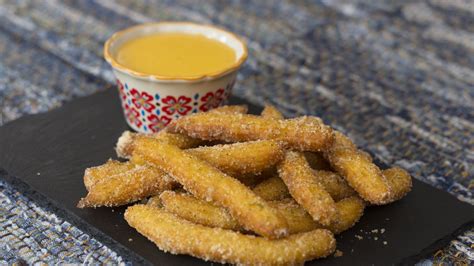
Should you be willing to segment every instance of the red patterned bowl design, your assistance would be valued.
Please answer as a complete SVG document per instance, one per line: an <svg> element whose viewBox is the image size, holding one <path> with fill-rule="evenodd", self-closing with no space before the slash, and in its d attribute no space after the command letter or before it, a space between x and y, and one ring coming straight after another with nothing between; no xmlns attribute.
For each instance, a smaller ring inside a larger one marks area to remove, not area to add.
<svg viewBox="0 0 474 266"><path fill-rule="evenodd" d="M140 88L132 87L118 79L116 80L125 118L128 124L137 131L145 133L154 133L159 131L168 125L173 120L185 115L202 111L207 111L222 105L227 102L227 100L230 95L235 82L235 77L225 86L210 91L206 90L202 93L197 92L192 95L187 94L177 95L167 95L156 92L152 93L146 90L140 90Z"/></svg>

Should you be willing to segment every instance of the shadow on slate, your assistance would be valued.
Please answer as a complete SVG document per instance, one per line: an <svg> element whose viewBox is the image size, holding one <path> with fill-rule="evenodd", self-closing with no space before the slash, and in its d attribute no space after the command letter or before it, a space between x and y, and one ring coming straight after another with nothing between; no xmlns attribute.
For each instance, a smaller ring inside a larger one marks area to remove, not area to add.
<svg viewBox="0 0 474 266"><path fill-rule="evenodd" d="M128 128L124 121L115 90L108 90L88 97L77 99L58 109L42 114L27 116L7 124L0 128L0 167L6 170L0 172L0 176L34 199L41 205L48 208L104 243L132 262L172 265L192 264L197 265L209 263L184 255L177 256L162 252L151 242L127 225L123 218L124 207L116 208L78 209L76 205L79 199L86 194L82 179L85 168L101 164L109 158L115 158L114 146L121 133ZM361 220L355 227L337 237L337 248L343 252L343 256L336 258L332 256L326 259L312 262L307 264L344 265L365 265L369 264L382 265L399 263L411 264L442 247L457 233L474 225L474 207L459 201L449 194L414 179L413 190L405 199L390 205L368 208ZM230 104L241 104L246 102L240 99L232 98ZM384 229L385 233L369 234L373 229ZM250 112L257 114L261 107L251 106ZM360 241L355 235L364 237Z"/></svg>

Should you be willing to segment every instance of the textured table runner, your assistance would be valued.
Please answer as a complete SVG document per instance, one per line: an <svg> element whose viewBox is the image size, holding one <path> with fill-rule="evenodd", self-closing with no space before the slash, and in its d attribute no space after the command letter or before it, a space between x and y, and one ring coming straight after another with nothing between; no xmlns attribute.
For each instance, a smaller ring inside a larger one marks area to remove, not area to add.
<svg viewBox="0 0 474 266"><path fill-rule="evenodd" d="M234 94L258 104L271 103L283 110L286 115L309 114L321 116L326 122L348 134L361 147L370 151L386 164L403 166L416 178L455 195L460 200L474 204L474 33L474 2L467 0L395 1L346 0L294 1L144 1L109 0L95 1L10 1L0 0L0 125L25 115L51 110L72 99L113 87L112 71L102 58L102 44L113 32L138 23L167 20L183 20L214 24L229 29L244 37L249 47L249 58L239 75ZM18 262L121 263L122 259L111 249L31 200L0 180L0 264ZM474 259L474 231L472 229L452 240L451 244L420 263L459 262L472 263Z"/></svg>

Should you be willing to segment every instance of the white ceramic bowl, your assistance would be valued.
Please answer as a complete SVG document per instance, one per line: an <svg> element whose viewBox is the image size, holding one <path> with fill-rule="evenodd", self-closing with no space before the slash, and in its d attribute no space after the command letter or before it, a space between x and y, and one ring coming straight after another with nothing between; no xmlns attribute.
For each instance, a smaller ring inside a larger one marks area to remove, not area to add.
<svg viewBox="0 0 474 266"><path fill-rule="evenodd" d="M173 120L185 115L197 112L210 110L225 103L231 92L238 70L247 57L247 49L245 43L233 34L224 30L211 26L182 22L162 22L139 25L132 27L116 33L104 44L104 57L112 67L116 77L125 118L130 127L139 132L146 133L156 132L163 128ZM224 43L234 50L236 55L236 60L233 65L215 73L210 73L205 75L181 78L145 74L132 70L117 62L116 58L118 49L127 41L141 36L161 32L180 32L192 34L200 34Z"/></svg>

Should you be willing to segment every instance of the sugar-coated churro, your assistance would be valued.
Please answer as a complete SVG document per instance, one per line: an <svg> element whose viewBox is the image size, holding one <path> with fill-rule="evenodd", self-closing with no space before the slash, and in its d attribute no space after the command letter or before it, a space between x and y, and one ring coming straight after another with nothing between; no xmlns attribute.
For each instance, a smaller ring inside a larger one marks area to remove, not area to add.
<svg viewBox="0 0 474 266"><path fill-rule="evenodd" d="M256 237L218 228L212 228L195 224L179 218L159 208L145 205L136 205L126 209L125 218L130 225L153 242L162 250L176 254L186 254L208 260L224 263L231 263L245 265L277 265L300 264L305 261L327 256L335 250L335 240L333 235L330 231L323 229L317 229L309 232L292 235L286 238L275 240L271 240L261 237Z"/></svg>
<svg viewBox="0 0 474 266"><path fill-rule="evenodd" d="M332 129L324 124L319 118L303 116L303 117L285 120L280 120L265 118L259 116L243 114L203 113L199 113L186 116L169 125L169 131L185 134L197 138L208 140L221 140L229 142L238 142L254 140L261 140L265 139L282 141L287 147L300 150L319 151L323 149L331 143L333 136Z"/></svg>
<svg viewBox="0 0 474 266"><path fill-rule="evenodd" d="M165 131L161 131L155 134L147 135L146 136L155 138L159 140L164 141L171 144L183 149L191 148L196 147L204 143L205 141L199 139L193 138L183 134L170 133ZM124 131L118 140L116 146L116 150L117 156L121 158L125 158L129 159L132 155L134 139L141 136L144 136L144 134L137 133L133 133L129 131Z"/></svg>
<svg viewBox="0 0 474 266"><path fill-rule="evenodd" d="M352 196L357 194L347 183L341 176L336 173L331 171L319 170L313 170L314 176L317 182L319 182L335 201L339 201L340 200Z"/></svg>
<svg viewBox="0 0 474 266"><path fill-rule="evenodd" d="M382 171L383 174L387 179L390 185L391 190L392 194L390 202L396 201L402 198L411 190L412 184L412 179L409 173L405 170L399 167L393 167Z"/></svg>
<svg viewBox="0 0 474 266"><path fill-rule="evenodd" d="M337 208L338 212L338 216L337 220L332 223L328 226L326 228L330 230L335 234L338 234L354 226L359 220L362 217L365 206L365 204L363 200L357 196L353 196L341 200L336 203Z"/></svg>
<svg viewBox="0 0 474 266"><path fill-rule="evenodd" d="M218 145L206 147L202 147L186 150L191 154L209 163L224 172L232 176L238 176L248 174L259 174L263 171L270 168L283 159L284 152L283 148L278 142L270 140L263 140L261 141L254 141L241 143Z"/></svg>
<svg viewBox="0 0 474 266"><path fill-rule="evenodd" d="M162 191L172 189L176 183L167 174L160 170L150 167L135 165L132 169L113 175L108 175L101 178L89 187L88 195L80 200L77 206L80 208L90 207L111 206L118 206L130 203L154 195L160 194Z"/></svg>
<svg viewBox="0 0 474 266"><path fill-rule="evenodd" d="M305 232L319 228L324 228L329 230L336 234L338 234L354 226L362 216L365 206L364 202L358 196L353 196L336 202L337 215L337 219L327 226L324 226L313 220L311 216L293 200L288 200L270 202L270 205L276 208L284 215L287 220L289 227L291 233Z"/></svg>
<svg viewBox="0 0 474 266"><path fill-rule="evenodd" d="M283 115L278 109L271 105L265 105L265 106L262 112L261 111L261 116L267 118L271 118L279 120L285 119Z"/></svg>
<svg viewBox="0 0 474 266"><path fill-rule="evenodd" d="M214 109L212 109L207 112L209 112L213 113L213 112L234 114L238 113L242 114L246 114L248 110L248 106L246 105L225 105Z"/></svg>
<svg viewBox="0 0 474 266"><path fill-rule="evenodd" d="M392 196L389 183L380 170L365 154L359 152L351 140L339 132L336 132L333 144L328 149L325 154L333 168L346 179L349 185L356 190L363 199L373 204L385 204L389 202Z"/></svg>
<svg viewBox="0 0 474 266"><path fill-rule="evenodd" d="M256 141L240 143L213 145L215 146L205 146L187 150L185 151L209 163L227 174L237 178L241 177L245 178L249 174L259 174L272 167L282 159L284 151L282 145L275 141L269 140L263 140L261 141ZM132 139L122 146L130 155L132 161L143 165L145 161L133 152L135 143L142 138L150 138L150 136L142 135L135 135ZM124 133L121 138L127 138L128 133Z"/></svg>
<svg viewBox="0 0 474 266"><path fill-rule="evenodd" d="M230 212L246 229L251 230L261 235L271 238L285 237L288 233L286 221L278 212L269 206L266 202L237 180L221 172L213 166L174 146L152 138L140 138L134 150L140 154L149 162L154 164L169 174L177 181L183 185L185 189L197 197L209 201L213 201L227 208Z"/></svg>
<svg viewBox="0 0 474 266"><path fill-rule="evenodd" d="M263 199L268 201L275 200L279 200L291 197L287 187L280 177L276 176L269 178L256 185L253 189L254 192Z"/></svg>
<svg viewBox="0 0 474 266"><path fill-rule="evenodd" d="M156 200L157 196L153 198L148 204L155 206L162 206L165 210L191 222L211 227L215 227L240 231L244 230L235 219L231 216L227 210L212 203L197 199L191 195L184 193L178 193L170 191L165 191L159 197L162 201ZM364 207L364 202L358 197L353 196L342 200L336 203L337 215L337 219L327 226L324 226L314 220L301 206L291 199L287 199L280 201L271 201L267 203L272 207L277 209L285 218L288 224L290 234L305 232L320 228L324 228L332 231L333 233L338 234L350 228L359 220L363 213Z"/></svg>
<svg viewBox="0 0 474 266"><path fill-rule="evenodd" d="M89 190L91 186L92 186L98 181L111 176L121 173L123 173L135 167L132 163L127 163L129 162L124 163L114 160L109 159L105 164L98 166L87 168L85 171L83 179L86 189Z"/></svg>
<svg viewBox="0 0 474 266"><path fill-rule="evenodd" d="M237 230L241 230L241 227L237 221L231 216L227 210L212 203L197 199L191 195L182 193L178 193L171 191L165 191L160 195L161 203L165 210L187 220L195 223L212 227L217 227L225 229Z"/></svg>
<svg viewBox="0 0 474 266"><path fill-rule="evenodd" d="M314 220L324 225L328 225L336 219L336 210L334 201L331 196L315 178L313 172L302 153L288 151L285 155L285 157L278 167L278 172L280 177L287 186L290 193L295 200L312 216Z"/></svg>

